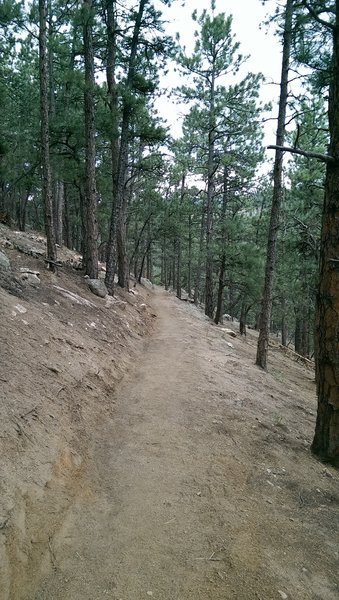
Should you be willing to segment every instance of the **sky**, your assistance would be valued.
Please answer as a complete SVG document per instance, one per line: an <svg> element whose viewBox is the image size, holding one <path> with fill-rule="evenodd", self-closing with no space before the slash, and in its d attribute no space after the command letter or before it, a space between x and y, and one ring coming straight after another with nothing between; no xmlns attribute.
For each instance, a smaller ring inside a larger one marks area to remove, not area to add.
<svg viewBox="0 0 339 600"><path fill-rule="evenodd" d="M276 0L269 0L264 7L261 0L216 0L216 13L224 12L226 16L233 14L233 22L232 31L240 45L239 52L250 56L243 68L242 76L251 71L255 73L262 72L266 79L266 83L262 86L260 98L263 102L274 101L272 113L266 116L276 118L277 112L276 102L279 92L278 82L280 78L281 64L281 47L278 39L274 34L274 24L269 27L262 24L268 12L273 11L276 5ZM163 15L168 22L166 31L173 36L179 31L181 44L186 46L188 53L193 49L195 24L191 18L192 12L196 9L199 15L210 4L205 0L175 0L170 8L161 7ZM160 113L170 124L172 135L179 137L181 130L180 122L183 109L175 106L175 99L164 99L158 102L157 107ZM276 123L273 119L265 125L264 144L275 143L275 135ZM162 87L169 88L179 84L180 79L171 71L168 76L162 80Z"/></svg>

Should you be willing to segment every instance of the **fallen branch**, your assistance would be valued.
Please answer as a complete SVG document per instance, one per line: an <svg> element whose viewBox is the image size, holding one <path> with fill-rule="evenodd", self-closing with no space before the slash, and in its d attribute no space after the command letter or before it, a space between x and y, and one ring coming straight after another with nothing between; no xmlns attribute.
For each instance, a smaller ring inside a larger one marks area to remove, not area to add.
<svg viewBox="0 0 339 600"><path fill-rule="evenodd" d="M313 369L314 369L314 361L313 361L308 358L301 355L290 348L288 348L280 343L279 348L280 350L289 357L297 362L300 362L309 367Z"/></svg>

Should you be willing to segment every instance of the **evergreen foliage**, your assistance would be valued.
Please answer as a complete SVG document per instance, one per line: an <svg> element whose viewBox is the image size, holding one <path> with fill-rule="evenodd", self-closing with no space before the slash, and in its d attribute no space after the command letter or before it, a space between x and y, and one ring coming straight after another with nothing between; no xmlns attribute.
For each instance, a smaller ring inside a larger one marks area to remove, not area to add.
<svg viewBox="0 0 339 600"><path fill-rule="evenodd" d="M190 54L166 35L161 13L150 0L141 0L137 3L118 3L114 0L63 2L52 0L35 2L2 2L0 9L0 99L2 116L0 126L0 219L20 229L44 229L46 222L43 170L46 148L42 143L39 92L39 7L46 7L46 81L49 134L47 150L51 182L52 218L55 240L84 254L84 267L96 275L96 253L107 266L106 281L110 293L114 293L114 274L118 274L119 285L128 288L130 272L139 280L144 276L205 307L205 313L219 323L224 313L239 320L241 333L246 334L246 323L258 327L272 189L271 176L263 176L262 115L266 108L259 103L259 91L264 79L259 72L240 76L247 62L233 32L232 17L215 13L215 6L192 15L196 43ZM302 67L300 79L304 87L298 96L288 94L289 128L286 134L292 151L302 149L307 158L293 154L284 167L281 222L277 230L276 277L270 326L284 344L293 345L299 353L312 358L316 346L313 335L319 258L321 254L320 224L323 208L326 150L337 123L334 109L327 114L327 103L335 95L336 60L333 50L337 3L294 1L291 60L294 68ZM174 141L156 109L159 80L169 60L175 60L183 81L168 104L177 101L185 107L181 138ZM283 14L280 3L272 22L281 36ZM88 61L85 31L90 24L92 58ZM321 163L307 157L307 152L316 152L324 158ZM90 139L92 179L88 179Z"/></svg>

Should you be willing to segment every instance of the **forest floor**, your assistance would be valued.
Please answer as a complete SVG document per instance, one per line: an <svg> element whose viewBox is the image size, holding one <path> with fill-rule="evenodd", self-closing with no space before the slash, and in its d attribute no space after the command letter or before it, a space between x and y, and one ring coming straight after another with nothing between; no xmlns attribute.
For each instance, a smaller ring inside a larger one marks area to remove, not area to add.
<svg viewBox="0 0 339 600"><path fill-rule="evenodd" d="M317 461L309 452L316 414L314 372L283 353L272 340L268 374L254 366L256 333L250 330L246 338L230 337L223 326L214 326L199 309L158 288L137 286L136 294L119 293L112 302L92 296L82 276L64 268L57 276L41 268L41 285L23 292L20 298L0 287L1 396L0 569L0 600L252 600L337 600L339 596L339 472ZM13 248L4 248L11 261L13 272L19 272L21 263L36 268L39 259L20 254ZM61 289L74 293L68 297Z"/></svg>

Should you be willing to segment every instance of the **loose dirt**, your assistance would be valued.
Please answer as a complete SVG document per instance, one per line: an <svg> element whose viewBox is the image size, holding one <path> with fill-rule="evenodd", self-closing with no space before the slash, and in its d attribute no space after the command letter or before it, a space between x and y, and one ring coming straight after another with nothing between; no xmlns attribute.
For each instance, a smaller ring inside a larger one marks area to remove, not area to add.
<svg viewBox="0 0 339 600"><path fill-rule="evenodd" d="M3 521L0 537L4 537L2 598L13 600L193 600L262 599L335 600L339 599L338 472L313 459L309 451L316 413L314 372L283 354L274 342L270 350L270 371L266 374L254 367L256 333L249 330L247 338L233 338L206 319L200 310L158 288L152 291L139 289L139 302L118 318L132 322L134 309L140 328L123 370L127 373L119 383L123 371L106 372L98 377L97 370L115 349L99 343L86 349L91 361L96 355L99 367L87 365L82 376L77 365L82 402L61 377L61 373L51 373L64 386L52 408L49 403L43 417L40 407L35 414L46 422L48 413L54 414L45 428L46 469L44 486L42 444L35 444L35 453L30 449L38 437L38 421L30 427L16 417L24 432L19 436L22 448L4 446L13 466L12 478L23 479L26 485L16 483L17 498L12 500L9 522ZM68 357L71 370L80 351L83 361L89 360L81 346L80 334L70 335L69 328L58 333L60 340L67 336L79 349L60 343L73 354ZM97 299L97 322L107 323ZM152 332L143 339L142 321ZM20 472L20 452L26 475ZM147 315L140 301L147 299ZM125 342L128 346L128 333L125 326ZM42 372L35 384L41 386Z"/></svg>

